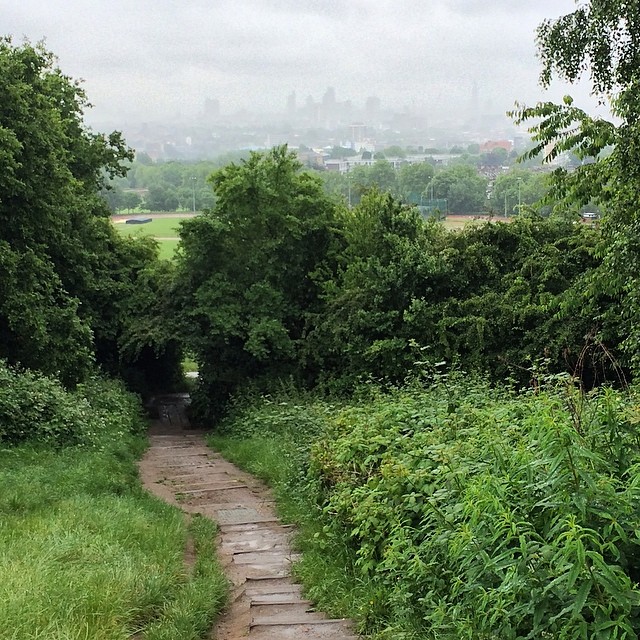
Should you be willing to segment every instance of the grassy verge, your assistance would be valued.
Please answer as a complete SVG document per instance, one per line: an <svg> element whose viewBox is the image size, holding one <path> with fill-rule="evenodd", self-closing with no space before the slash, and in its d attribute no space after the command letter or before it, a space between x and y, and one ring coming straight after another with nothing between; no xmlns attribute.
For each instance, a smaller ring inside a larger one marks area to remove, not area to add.
<svg viewBox="0 0 640 640"><path fill-rule="evenodd" d="M190 523L189 530L195 553L195 559L188 581L182 585L175 597L165 605L161 617L150 624L145 633L145 640L196 640L206 637L226 600L228 589L228 584L218 565L215 542L216 528L212 521L196 515Z"/></svg>
<svg viewBox="0 0 640 640"><path fill-rule="evenodd" d="M154 238L158 242L159 248L159 256L161 259L172 260L179 243L178 231L180 223L183 219L174 217L169 214L165 214L165 217L156 217L154 213L154 218L151 222L144 224L133 225L122 222L115 223L115 227L120 234L124 236L149 236Z"/></svg>
<svg viewBox="0 0 640 640"><path fill-rule="evenodd" d="M137 475L136 458L146 446L136 405L126 393L108 383L97 382L69 395L51 380L14 374L6 383L15 387L17 393L0 396L0 420L7 440L0 442L0 638L15 640L127 640L136 634L154 640L165 638L192 640L205 637L226 596L226 583L215 561L212 525L197 520L188 525L179 511L142 491ZM33 409L29 419L44 421L40 427L30 422L31 436L26 435L18 412L19 402ZM185 546L190 535L195 541L197 556L193 569L184 564ZM50 399L39 416L37 403L44 389ZM22 442L10 447L11 439ZM64 428L55 426L65 419ZM75 406L76 414L68 413Z"/></svg>
<svg viewBox="0 0 640 640"><path fill-rule="evenodd" d="M182 218L172 217L168 214L164 217L154 217L150 222L142 224L127 224L123 222L119 222L115 224L116 229L123 235L130 236L140 235L156 237L178 237L178 230Z"/></svg>

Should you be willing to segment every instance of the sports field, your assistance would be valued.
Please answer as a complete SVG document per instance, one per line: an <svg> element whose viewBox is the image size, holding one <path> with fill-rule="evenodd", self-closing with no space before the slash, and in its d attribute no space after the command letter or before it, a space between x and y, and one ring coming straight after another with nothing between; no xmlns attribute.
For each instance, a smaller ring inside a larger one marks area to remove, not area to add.
<svg viewBox="0 0 640 640"><path fill-rule="evenodd" d="M192 217L194 214L158 214L160 215L148 214L150 215L130 216L113 216L112 220L119 233L128 236L151 236L159 243L160 249L160 257L166 259L172 259L179 242L178 230L181 221L188 217ZM126 220L137 217L148 217L152 218L151 222L140 224L126 224Z"/></svg>
<svg viewBox="0 0 640 640"><path fill-rule="evenodd" d="M165 259L172 259L179 242L178 230L181 221L186 218L193 217L193 214L186 213L174 214L152 214L142 216L113 216L112 220L118 230L122 235L133 236L137 235L144 236L150 236L157 240L160 246L160 256ZM484 216L478 217L449 215L442 223L448 230L458 230L469 224L478 223L483 224L491 219ZM126 220L135 217L148 217L152 218L151 222L140 224L126 224ZM493 221L506 221L502 218L492 218Z"/></svg>
<svg viewBox="0 0 640 640"><path fill-rule="evenodd" d="M513 218L505 218L501 216L496 216L492 217L488 216L480 216L462 215L450 214L442 223L447 230L462 230L465 226L473 224L484 224L488 222L511 222Z"/></svg>

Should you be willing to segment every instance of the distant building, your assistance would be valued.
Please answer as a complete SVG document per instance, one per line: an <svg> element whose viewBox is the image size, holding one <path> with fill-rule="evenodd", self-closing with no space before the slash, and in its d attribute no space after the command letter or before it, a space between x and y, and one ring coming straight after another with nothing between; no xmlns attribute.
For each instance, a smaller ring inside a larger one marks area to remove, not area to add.
<svg viewBox="0 0 640 640"><path fill-rule="evenodd" d="M322 170L326 168L325 163L324 155L321 153L312 149L306 149L304 150L297 150L296 153L299 160L305 167Z"/></svg>
<svg viewBox="0 0 640 640"><path fill-rule="evenodd" d="M512 140L492 140L484 142L480 146L480 153L489 153L494 150L500 148L510 152L514 149L514 145Z"/></svg>
<svg viewBox="0 0 640 640"><path fill-rule="evenodd" d="M369 122L373 123L377 123L380 119L381 109L381 100L376 96L371 96L366 99L365 109L365 113L367 118Z"/></svg>
<svg viewBox="0 0 640 640"><path fill-rule="evenodd" d="M286 109L288 117L293 118L296 116L297 105L296 102L296 93L292 92L287 98Z"/></svg>

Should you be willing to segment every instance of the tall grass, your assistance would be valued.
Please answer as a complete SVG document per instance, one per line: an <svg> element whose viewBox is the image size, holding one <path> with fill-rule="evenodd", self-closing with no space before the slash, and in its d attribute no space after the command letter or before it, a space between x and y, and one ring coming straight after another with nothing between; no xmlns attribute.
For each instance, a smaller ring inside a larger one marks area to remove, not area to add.
<svg viewBox="0 0 640 640"><path fill-rule="evenodd" d="M0 530L0 638L15 640L114 640L129 638L138 633L150 638L203 638L224 602L227 586L213 554L214 525L194 522L190 529L181 512L144 492L139 483L135 461L145 446L138 404L114 384L98 381L77 390L73 396L47 379L41 388L38 377L22 378L17 374L23 404L46 388L56 400L47 404L47 425L64 424L64 429L42 428L35 423L26 435L19 418L10 419L11 393L5 393L4 418L6 438L22 439L18 446L0 443ZM198 553L195 568L185 566L184 553L188 536L193 536ZM64 414L73 403L81 408L70 421Z"/></svg>

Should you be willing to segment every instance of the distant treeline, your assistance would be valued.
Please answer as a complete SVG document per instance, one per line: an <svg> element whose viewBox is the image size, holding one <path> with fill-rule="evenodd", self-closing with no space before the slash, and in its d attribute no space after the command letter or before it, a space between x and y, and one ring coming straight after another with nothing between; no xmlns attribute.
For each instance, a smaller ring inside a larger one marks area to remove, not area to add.
<svg viewBox="0 0 640 640"><path fill-rule="evenodd" d="M472 155L466 152L459 155L452 155L448 165L440 165L427 155L421 163L395 157L396 167L381 152L362 164L354 164L347 173L308 167L317 172L327 193L350 205L357 204L365 192L374 187L383 192L389 192L401 201L419 206L428 214L437 213L511 215L517 215L519 207L535 207L543 213L548 213L548 209L539 204L549 189L549 174L538 167L528 166L508 167L494 161L498 154ZM228 153L215 160L192 163L172 161L166 162L155 162L145 154L139 154L127 169L127 174L111 181L102 192L112 212L129 212L137 210L165 211L210 209L214 206L216 197L208 178L212 172L233 161L246 160L251 152ZM480 172L479 167L487 168L489 160L496 169L488 174ZM504 152L503 162L512 165L512 161ZM401 149L391 148L396 153L401 152L406 155ZM364 152L354 157L361 158L369 152ZM300 151L302 159L306 152Z"/></svg>

